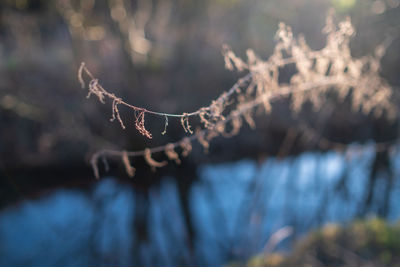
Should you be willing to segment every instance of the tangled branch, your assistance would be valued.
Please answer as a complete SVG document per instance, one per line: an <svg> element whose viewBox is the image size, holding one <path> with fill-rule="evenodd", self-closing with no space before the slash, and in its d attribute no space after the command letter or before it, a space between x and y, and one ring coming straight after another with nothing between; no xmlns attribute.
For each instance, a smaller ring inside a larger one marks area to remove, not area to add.
<svg viewBox="0 0 400 267"><path fill-rule="evenodd" d="M389 85L379 76L380 60L389 43L385 42L377 48L375 54L356 59L351 56L349 42L355 31L352 26L349 18L341 22L336 26L333 22L333 14L329 14L324 31L327 35L327 44L322 50L312 50L306 43L302 36L295 39L289 26L280 23L276 36L277 42L274 52L267 60L262 60L251 50L247 50L247 62L239 57L227 46L223 46L223 54L226 68L230 70L249 71L247 75L238 80L228 91L224 92L209 105L190 113L170 114L152 111L129 104L103 88L82 62L78 72L78 79L85 88L84 73L90 78L88 98L93 94L104 104L106 98L112 99L112 121L116 119L120 122L122 128L125 128L118 110L118 105L123 105L135 111L135 127L140 133L148 138L152 138L151 134L144 126L144 117L147 112L164 118L165 122L163 134L165 134L168 126L168 117L175 117L180 118L183 130L192 135L174 143L152 148L147 148L142 151L129 151L103 150L94 154L91 161L96 177L100 177L97 164L99 158L110 157L121 157L126 167L126 157L132 157L143 156L152 169L165 166L167 161L158 162L151 158L153 153L163 152L171 160L180 163L179 155L176 149L180 146L182 156L187 156L192 149L192 142L197 140L207 152L211 140L218 136L229 137L238 134L244 120L251 128L255 128L253 112L256 107L263 106L266 113L271 112L271 103L277 99L284 97L290 97L293 112L298 112L306 102L312 104L315 110L320 110L326 101L328 90L333 90L341 100L350 95L353 110L380 116L384 114L391 120L396 116L396 109L391 100L392 91ZM279 81L279 68L293 63L297 71L286 84ZM194 135L188 118L198 116L202 127L197 129ZM127 173L133 174L131 168L127 168ZM326 145L328 141L320 141Z"/></svg>

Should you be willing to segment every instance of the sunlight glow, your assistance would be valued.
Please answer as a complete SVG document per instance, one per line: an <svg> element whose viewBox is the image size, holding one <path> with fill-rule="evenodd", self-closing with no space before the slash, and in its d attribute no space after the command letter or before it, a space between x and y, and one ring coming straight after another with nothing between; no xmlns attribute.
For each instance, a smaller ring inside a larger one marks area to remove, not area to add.
<svg viewBox="0 0 400 267"><path fill-rule="evenodd" d="M342 9L350 9L356 4L356 0L332 0L332 4L337 8Z"/></svg>

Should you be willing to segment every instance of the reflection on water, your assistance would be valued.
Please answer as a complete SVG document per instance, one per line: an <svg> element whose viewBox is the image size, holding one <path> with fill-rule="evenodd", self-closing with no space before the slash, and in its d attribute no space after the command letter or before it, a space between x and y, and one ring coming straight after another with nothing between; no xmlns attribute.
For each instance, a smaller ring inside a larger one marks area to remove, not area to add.
<svg viewBox="0 0 400 267"><path fill-rule="evenodd" d="M102 179L90 193L77 190L59 190L38 200L24 202L4 210L0 213L0 266L130 266L134 263L139 266L169 266L194 264L212 266L217 266L231 260L244 259L263 251L270 235L288 224L295 230L289 238L280 243L276 249L289 249L292 242L306 232L327 222L347 222L361 215L376 214L382 205L383 192L389 180L384 170L378 170L378 177L373 185L371 201L367 201L371 170L375 157L374 145L361 150L351 146L344 155L335 152L323 153L305 153L297 157L280 160L272 158L260 164L251 160L215 165L205 165L198 170L200 179L191 190L191 211L195 232L194 249L188 249L188 237L176 186L167 176L159 188L152 189L149 200L148 239L140 241L133 229L135 209L140 208L141 203L135 203L135 193L132 188L118 183L112 179ZM387 216L391 220L399 219L400 209L399 181L395 179L391 185ZM393 178L399 176L400 158L393 150L390 155Z"/></svg>

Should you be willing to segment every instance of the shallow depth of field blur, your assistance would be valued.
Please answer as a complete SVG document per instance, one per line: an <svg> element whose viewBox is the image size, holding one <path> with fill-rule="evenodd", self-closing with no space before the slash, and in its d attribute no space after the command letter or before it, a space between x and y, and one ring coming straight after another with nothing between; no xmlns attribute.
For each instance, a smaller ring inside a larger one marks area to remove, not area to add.
<svg viewBox="0 0 400 267"><path fill-rule="evenodd" d="M127 127L124 131L117 121L111 122L111 103L102 104L93 97L86 99L87 90L81 88L76 74L83 61L106 89L133 105L166 113L190 112L206 105L232 86L244 74L225 70L221 49L226 43L241 57L249 47L265 60L273 52L279 21L292 27L294 35L302 34L312 50L325 47L326 37L322 32L329 9L334 9L338 22L349 15L356 32L350 44L352 56L356 58L374 53L376 47L385 40L391 40L381 61L380 75L393 89L393 103L399 107L400 65L400 0L53 0L2 0L0 4L0 266L307 266L400 266L400 175L399 118L376 117L352 110L348 99L336 101L317 112L306 106L298 113L293 114L286 98L273 103L272 113L255 115L256 130L244 125L239 134L231 138L214 138L207 153L198 143L193 143L193 152L178 165L173 162L153 172L143 159L133 160L137 175L130 179L120 161L110 161L109 171L100 163L100 180L95 178L89 163L92 154L100 149L141 150L177 141L187 135L177 120L170 120L164 136L164 118L149 115L145 125L154 136L150 141L135 129L133 111L120 107L120 113ZM319 134L309 138L300 138L305 124ZM284 79L292 75L290 67L279 72ZM330 140L329 146L321 144L321 140Z"/></svg>

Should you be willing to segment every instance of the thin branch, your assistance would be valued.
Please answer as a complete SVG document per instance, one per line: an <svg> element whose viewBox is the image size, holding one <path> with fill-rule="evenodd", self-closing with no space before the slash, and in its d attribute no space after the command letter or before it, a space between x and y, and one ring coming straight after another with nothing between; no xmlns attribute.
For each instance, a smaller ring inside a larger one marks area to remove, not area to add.
<svg viewBox="0 0 400 267"><path fill-rule="evenodd" d="M135 106L128 103L119 98L105 89L98 83L98 79L96 79L86 66L84 62L82 62L80 67L78 71L78 79L81 84L82 88L85 88L85 83L83 77L84 72L91 80L92 85L98 93L114 101L117 101L117 103L123 105L132 109L136 111L143 111L150 114L161 116L184 118L198 115L202 112L204 108L198 110L190 113L174 114L172 113L158 112ZM216 100L217 101L224 101L230 96L234 93L244 84L251 79L251 73L238 80L238 82L233 85L231 89ZM94 92L90 91L89 96Z"/></svg>
<svg viewBox="0 0 400 267"><path fill-rule="evenodd" d="M120 104L134 110L136 129L144 136L152 138L151 134L145 127L145 113L165 117L163 136L166 132L168 124L168 117L175 117L180 118L182 126L185 132L193 134L189 121L189 117L198 116L203 129L197 128L196 134L173 143L139 151L130 151L102 150L94 154L91 161L97 179L99 175L97 164L99 157L121 157L126 163L127 157L142 156L152 168L165 166L166 162L158 162L152 159L152 153L164 152L170 160L180 161L175 148L180 147L182 156L187 156L192 148L192 141L197 140L207 150L211 139L220 135L227 137L237 134L244 120L254 129L253 109L263 104L266 114L272 110L271 102L284 96L291 96L291 106L294 112L299 111L306 102L310 102L315 110L319 110L323 107L326 91L334 87L339 99L351 94L352 108L356 111L360 110L366 114L373 112L375 116L381 116L385 110L389 119L393 119L397 110L391 100L392 92L390 87L383 79L378 76L379 60L384 52L384 48L377 52L375 56L368 56L358 59L352 59L348 39L355 33L349 18L337 27L333 25L331 20L327 20L325 31L328 35L326 48L316 51L312 51L301 37L294 40L292 30L283 23L279 24L279 29L276 35L278 42L272 55L265 61L259 59L251 49L247 51L247 63L239 58L226 46L222 49L227 69L246 70L250 72L235 83L228 91L224 92L208 106L199 109L191 113L171 114L152 111L126 103L120 98L104 89L82 62L78 72L78 80L85 88L84 74L90 77L88 98L91 94L96 95L101 103L105 103L105 98L112 99L112 121L116 119L120 122L122 129L125 127L119 114L118 105ZM298 71L290 77L290 84L282 84L279 80L279 68L293 63ZM336 147L345 147L345 145L332 142L318 135L318 144L321 148ZM376 149L386 148L392 141L377 144ZM305 135L314 139L315 135L303 129ZM232 130L227 132L227 123L231 123ZM227 105L234 105L228 113ZM237 94L235 98L231 96Z"/></svg>
<svg viewBox="0 0 400 267"><path fill-rule="evenodd" d="M97 178L98 176L98 169L97 164L98 158L103 156L110 157L121 157L125 154L130 157L136 157L155 154L155 153L164 152L168 149L176 149L177 147L181 147L183 142L189 143L197 139L199 135L205 136L207 132L212 131L208 129L203 129L198 132L194 135L184 138L176 142L139 151L123 151L106 149L98 151L93 155L91 160L94 171ZM295 92L303 91L303 92L307 91L323 86L333 86L339 84L343 84L343 80L331 79L327 78L325 81L321 81L317 86L315 83L302 84L304 85L300 88L292 86L282 86L280 90L268 96L269 101L274 100L287 96ZM233 112L222 121L220 121L216 124L225 124L231 121L247 112L252 109L262 104L264 100L262 98L258 98L241 105L240 109L238 109ZM352 83L348 83L349 86L353 85Z"/></svg>
<svg viewBox="0 0 400 267"><path fill-rule="evenodd" d="M100 102L104 104L105 102L105 97L113 101L112 108L112 116L111 121L114 121L116 117L122 128L126 128L120 116L117 105L122 105L139 112L147 113L167 118L168 117L172 117L181 118L183 129L188 133L193 134L189 122L189 117L198 116L202 115L206 112L210 112L214 116L215 107L227 105L226 104L230 98L234 93L241 94L241 88L253 78L253 72L250 72L241 78L227 91L223 93L215 100L214 100L210 106L200 108L194 112L178 114L152 111L148 109L132 105L126 102L121 98L118 97L114 94L107 91L99 82L86 66L85 62L82 62L78 70L78 79L82 88L86 87L84 76L85 73L90 79L89 86L88 99L93 93L98 97ZM284 59L280 59L273 64L278 67L297 62L295 58L290 57ZM318 55L310 53L310 59L315 57ZM143 131L141 133L148 137L150 136Z"/></svg>

